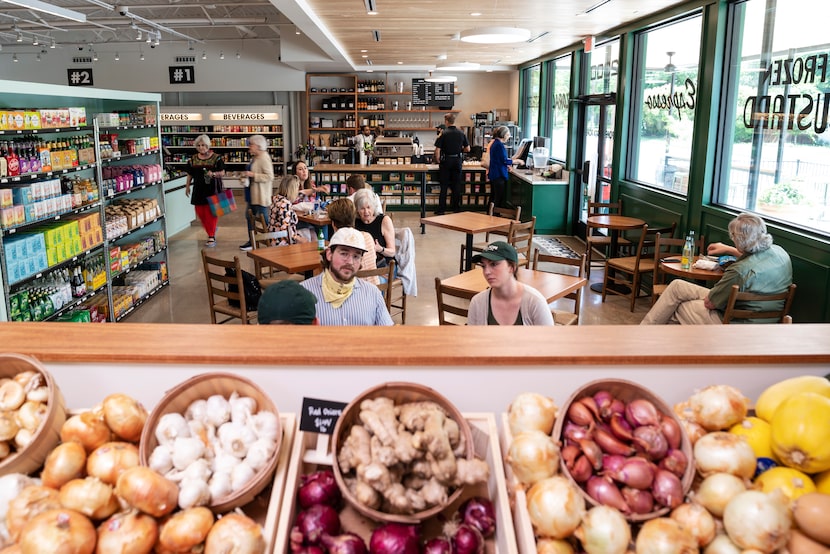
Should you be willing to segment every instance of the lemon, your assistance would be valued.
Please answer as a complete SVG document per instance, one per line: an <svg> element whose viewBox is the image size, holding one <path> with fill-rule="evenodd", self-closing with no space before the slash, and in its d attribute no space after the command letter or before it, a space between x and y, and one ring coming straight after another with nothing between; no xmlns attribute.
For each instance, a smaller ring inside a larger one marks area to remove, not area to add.
<svg viewBox="0 0 830 554"><path fill-rule="evenodd" d="M768 493L780 487L791 501L806 493L816 492L816 486L809 476L802 472L791 468L779 466L768 469L759 475L754 481L756 485L760 487L763 492Z"/></svg>
<svg viewBox="0 0 830 554"><path fill-rule="evenodd" d="M784 465L809 473L821 472L830 469L830 398L811 392L803 392L789 397L778 406L771 421L771 441L773 452Z"/></svg>
<svg viewBox="0 0 830 554"><path fill-rule="evenodd" d="M770 422L775 411L784 400L795 394L803 392L813 392L830 398L830 380L824 377L809 375L804 375L783 380L770 386L761 393L755 405L755 411L757 416L766 421Z"/></svg>
<svg viewBox="0 0 830 554"><path fill-rule="evenodd" d="M830 469L813 475L813 480L818 492L830 495Z"/></svg>
<svg viewBox="0 0 830 554"><path fill-rule="evenodd" d="M768 458L777 460L773 453L771 445L771 428L769 423L757 417L747 417L730 428L729 432L735 434L744 436L752 448L757 458Z"/></svg>

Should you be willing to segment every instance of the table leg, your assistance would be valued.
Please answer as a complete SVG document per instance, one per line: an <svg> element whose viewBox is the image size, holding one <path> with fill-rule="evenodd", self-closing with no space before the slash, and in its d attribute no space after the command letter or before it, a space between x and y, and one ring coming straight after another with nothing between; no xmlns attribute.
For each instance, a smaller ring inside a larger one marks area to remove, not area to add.
<svg viewBox="0 0 830 554"><path fill-rule="evenodd" d="M472 267L473 245L473 234L469 233L466 236L466 250L465 271L469 271Z"/></svg>
<svg viewBox="0 0 830 554"><path fill-rule="evenodd" d="M609 247L610 249L608 255L610 257L616 257L618 252L618 245L619 231L611 229L610 232L610 238L611 238ZM624 285L619 285L612 283L608 288L613 288L623 294L628 294L631 288ZM601 294L603 289L603 283L592 283L589 288L594 292ZM604 275L603 281L604 283L605 276Z"/></svg>

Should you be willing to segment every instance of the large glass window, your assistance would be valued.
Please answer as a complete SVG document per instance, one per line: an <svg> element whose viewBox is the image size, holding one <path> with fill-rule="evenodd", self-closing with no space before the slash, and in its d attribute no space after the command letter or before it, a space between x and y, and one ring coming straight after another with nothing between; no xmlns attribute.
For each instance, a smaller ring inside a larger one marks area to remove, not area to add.
<svg viewBox="0 0 830 554"><path fill-rule="evenodd" d="M538 134L540 99L541 75L541 64L537 64L525 70L523 76L524 94L525 98L523 103L524 111L523 117L521 121L522 125L522 136L526 138L532 137Z"/></svg>
<svg viewBox="0 0 830 554"><path fill-rule="evenodd" d="M570 104L571 64L571 54L554 60L549 63L552 78L552 96L550 116L551 150L551 157L560 161L566 161L568 140L568 128Z"/></svg>
<svg viewBox="0 0 830 554"><path fill-rule="evenodd" d="M747 0L733 5L730 11L727 67L730 83L725 94L723 142L720 152L717 202L740 209L753 210L765 216L824 231L830 231L830 134L827 129L830 109L830 49L827 42L826 19L817 15L815 0Z"/></svg>
<svg viewBox="0 0 830 554"><path fill-rule="evenodd" d="M697 96L698 70L702 16L694 17L643 32L635 37L635 85L632 91L633 102L629 160L627 167L627 178L686 195L692 148L693 127Z"/></svg>
<svg viewBox="0 0 830 554"><path fill-rule="evenodd" d="M595 47L590 54L590 64L589 87L588 94L606 94L617 91L617 86L619 59L619 40L616 39L612 41Z"/></svg>

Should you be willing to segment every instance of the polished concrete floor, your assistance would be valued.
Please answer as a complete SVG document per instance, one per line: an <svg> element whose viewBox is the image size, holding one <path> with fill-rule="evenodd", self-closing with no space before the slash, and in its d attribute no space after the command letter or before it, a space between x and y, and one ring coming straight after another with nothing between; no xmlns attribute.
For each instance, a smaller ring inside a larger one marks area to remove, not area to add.
<svg viewBox="0 0 830 554"><path fill-rule="evenodd" d="M200 256L207 237L198 222L194 221L190 227L169 239L169 261L170 285L124 320L130 322L169 323L210 323L206 284ZM458 273L460 245L464 240L464 235L458 232L427 226L425 235L420 233L419 216L418 212L392 212L395 227L410 227L415 237L415 243L418 293L417 297L408 297L406 325L437 325L437 306L434 287L434 277L445 278ZM580 319L580 325L617 324L638 324L648 310L651 301L643 297L637 301L634 313L629 312L629 299L610 295L603 304L601 295L593 292L587 287L583 291ZM253 271L253 261L237 247L248 239L244 219L241 209L221 219L217 236L218 245L210 251L215 256L230 259L237 255L245 269ZM603 271L598 265L591 270L591 283L601 282ZM574 238L564 238L577 251L584 250L584 243ZM562 300L556 306L564 310L572 310L572 301ZM483 235L476 240L485 240Z"/></svg>

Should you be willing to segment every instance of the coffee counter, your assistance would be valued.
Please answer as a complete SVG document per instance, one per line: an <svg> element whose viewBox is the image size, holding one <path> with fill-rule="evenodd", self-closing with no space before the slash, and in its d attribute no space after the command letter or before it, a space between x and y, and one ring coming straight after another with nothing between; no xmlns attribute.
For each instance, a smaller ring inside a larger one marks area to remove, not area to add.
<svg viewBox="0 0 830 554"><path fill-rule="evenodd" d="M563 171L560 179L548 179L524 169L510 168L509 173L509 182L507 196L509 203L514 206L522 206L522 220L529 220L532 215L537 217L535 233L540 234L552 234L557 235L570 234L571 227L568 223L569 212L572 204L572 194L570 188L569 175L568 171Z"/></svg>
<svg viewBox="0 0 830 554"><path fill-rule="evenodd" d="M441 391L463 411L502 412L517 393L532 390L545 393L561 403L578 387L592 380L611 377L629 379L645 385L671 403L684 399L696 388L716 383L733 384L753 399L771 382L797 374L830 374L830 324L695 326L583 326L548 328L444 327L397 326L388 328L153 324L96 325L42 322L38 323L0 323L0 351L34 355L53 373L70 407L92 406L108 393L124 391L152 407L168 389L193 375L211 371L234 371L260 382L282 411L299 412L303 396L346 402L368 387L387 381L414 381Z"/></svg>

